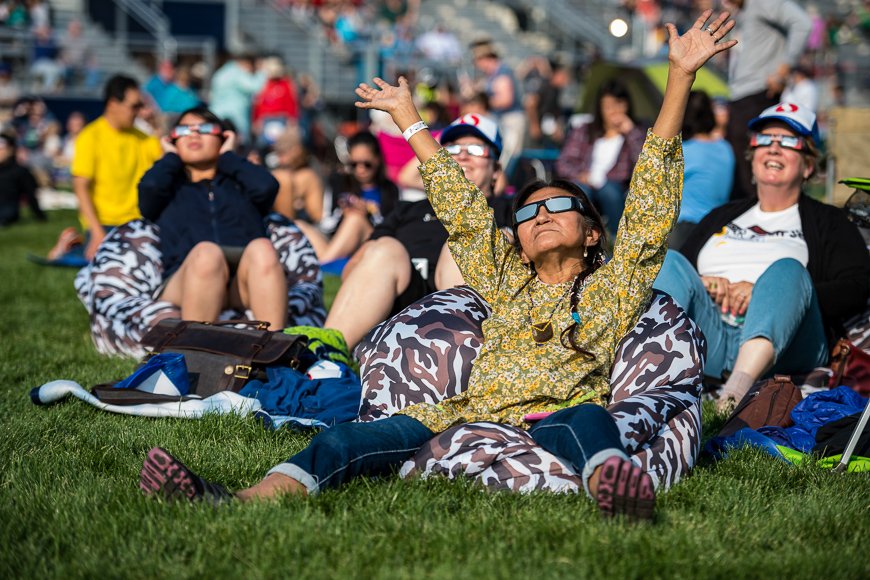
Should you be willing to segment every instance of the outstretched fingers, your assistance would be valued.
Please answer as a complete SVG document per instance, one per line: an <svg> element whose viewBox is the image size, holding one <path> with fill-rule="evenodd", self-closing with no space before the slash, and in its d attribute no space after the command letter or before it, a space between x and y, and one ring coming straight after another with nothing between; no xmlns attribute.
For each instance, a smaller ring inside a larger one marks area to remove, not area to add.
<svg viewBox="0 0 870 580"><path fill-rule="evenodd" d="M712 14L714 10L710 9L705 9L701 14L696 20L694 24L693 23L693 28L700 30L704 29L705 24Z"/></svg>
<svg viewBox="0 0 870 580"><path fill-rule="evenodd" d="M714 48L716 54L724 51L729 49L737 44L739 42L736 40L730 40L725 42L717 43Z"/></svg>
<svg viewBox="0 0 870 580"><path fill-rule="evenodd" d="M375 77L372 81L373 86L366 83L360 83L355 90L355 94L364 100L354 103L358 108L383 110L389 112L401 101L405 93L410 94L407 81L404 77L400 77L398 81L398 86L392 85L379 77Z"/></svg>
<svg viewBox="0 0 870 580"><path fill-rule="evenodd" d="M723 25L728 19L730 15L729 11L723 11L714 21L706 26L706 29L710 30L714 32L720 29ZM705 20L709 18L712 13L712 10L704 11L707 15ZM702 17L704 16L702 13Z"/></svg>
<svg viewBox="0 0 870 580"><path fill-rule="evenodd" d="M360 83L358 87L355 90L355 94L362 99L365 99L362 101L357 101L354 103L356 107L361 108L371 108L371 103L369 102L373 96L374 89L365 83Z"/></svg>

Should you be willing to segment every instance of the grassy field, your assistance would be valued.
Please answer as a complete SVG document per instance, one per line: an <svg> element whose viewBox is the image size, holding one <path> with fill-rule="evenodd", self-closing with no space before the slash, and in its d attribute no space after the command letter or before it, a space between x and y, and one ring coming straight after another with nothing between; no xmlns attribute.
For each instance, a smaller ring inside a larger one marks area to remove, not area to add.
<svg viewBox="0 0 870 580"><path fill-rule="evenodd" d="M174 505L144 498L136 486L144 453L154 445L163 445L203 475L237 488L255 483L268 469L305 445L309 435L266 431L253 419L214 416L200 421L133 418L103 413L78 400L37 408L28 398L29 389L62 377L87 386L127 375L135 362L96 355L90 343L85 312L72 290L73 270L39 267L26 261L27 252L45 253L59 230L75 220L71 212L54 212L48 224L26 223L0 232L0 362L3 380L0 410L0 574L3 578L114 577L376 578L449 577L682 577L741 578L745 577L870 578L870 479L865 475L836 475L811 467L791 467L746 449L717 464L704 460L691 477L660 497L657 522L651 526L602 521L585 496L525 495L486 492L469 482L366 480L307 499L286 498L278 502L210 508L202 505ZM721 419L707 414L704 425L712 432Z"/></svg>

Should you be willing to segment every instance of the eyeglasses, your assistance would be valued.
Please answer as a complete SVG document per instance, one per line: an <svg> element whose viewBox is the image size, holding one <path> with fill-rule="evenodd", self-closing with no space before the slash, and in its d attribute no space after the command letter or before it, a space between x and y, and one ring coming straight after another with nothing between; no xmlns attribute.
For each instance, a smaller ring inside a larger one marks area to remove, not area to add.
<svg viewBox="0 0 870 580"><path fill-rule="evenodd" d="M804 137L798 136L793 136L778 134L753 133L751 137L750 142L750 147L754 148L761 147L769 147L775 142L779 143L781 147L791 149L798 151L805 151L807 148L807 141Z"/></svg>
<svg viewBox="0 0 870 580"><path fill-rule="evenodd" d="M450 155L458 155L464 151L470 156L488 158L491 154L488 146L477 144L459 145L461 144L449 144L444 147Z"/></svg>
<svg viewBox="0 0 870 580"><path fill-rule="evenodd" d="M212 123L203 123L196 125L177 125L170 134L170 139L176 139L194 134L220 136L222 133L222 129L219 125Z"/></svg>
<svg viewBox="0 0 870 580"><path fill-rule="evenodd" d="M541 206L545 206L549 213L561 213L574 210L582 213L586 210L580 199L572 196L559 196L527 204L517 209L514 215L514 220L516 225L534 219L537 215Z"/></svg>
<svg viewBox="0 0 870 580"><path fill-rule="evenodd" d="M367 160L357 161L351 160L347 162L347 166L354 170L357 166L361 166L369 170L373 168L375 164L371 161Z"/></svg>

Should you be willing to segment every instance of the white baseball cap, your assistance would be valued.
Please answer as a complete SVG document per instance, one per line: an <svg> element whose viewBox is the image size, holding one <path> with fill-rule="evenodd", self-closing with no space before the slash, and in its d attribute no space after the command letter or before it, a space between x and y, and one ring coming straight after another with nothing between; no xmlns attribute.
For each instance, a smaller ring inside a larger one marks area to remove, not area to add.
<svg viewBox="0 0 870 580"><path fill-rule="evenodd" d="M801 136L810 137L817 146L820 142L820 136L816 116L809 108L794 103L784 102L765 109L758 117L751 120L748 125L750 129L757 131L761 129L768 123L772 121L779 121L784 123Z"/></svg>
<svg viewBox="0 0 870 580"><path fill-rule="evenodd" d="M442 132L440 139L441 143L447 143L452 142L465 135L472 135L481 139L486 142L495 149L495 157L500 157L502 148L502 139L497 124L493 118L487 116L469 113L457 119Z"/></svg>

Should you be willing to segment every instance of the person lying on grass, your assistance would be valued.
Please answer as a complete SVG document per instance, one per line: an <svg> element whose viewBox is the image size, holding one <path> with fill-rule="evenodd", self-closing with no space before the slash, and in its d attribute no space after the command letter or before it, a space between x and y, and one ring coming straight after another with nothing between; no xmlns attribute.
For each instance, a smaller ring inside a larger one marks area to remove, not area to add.
<svg viewBox="0 0 870 580"><path fill-rule="evenodd" d="M405 134L420 162L428 197L449 233L448 244L465 280L492 306L492 315L482 324L485 340L472 368L467 391L438 405L416 404L395 415L370 423L346 423L318 433L306 448L271 470L261 482L232 496L224 487L203 480L160 447L149 451L141 471L140 486L147 495L219 502L234 497L240 500L271 498L282 494L310 494L340 485L357 476L388 474L439 432L458 424L485 421L526 427L525 415L560 408L528 429L533 440L581 473L585 488L605 515L621 513L631 517L652 518L656 494L650 476L629 460L612 417L602 406L609 389L609 372L617 345L647 306L653 282L664 258L667 238L679 210L683 167L679 132L694 74L710 57L736 44L722 39L733 26L725 12L704 29L712 11L706 11L683 37L670 25L669 75L663 105L637 164L611 262L601 260L602 223L583 192L568 182L521 191L514 216L517 243L514 247L497 228L483 193L466 178L461 168L422 125L404 78L395 87L380 79L358 86L359 108L386 110Z"/></svg>

